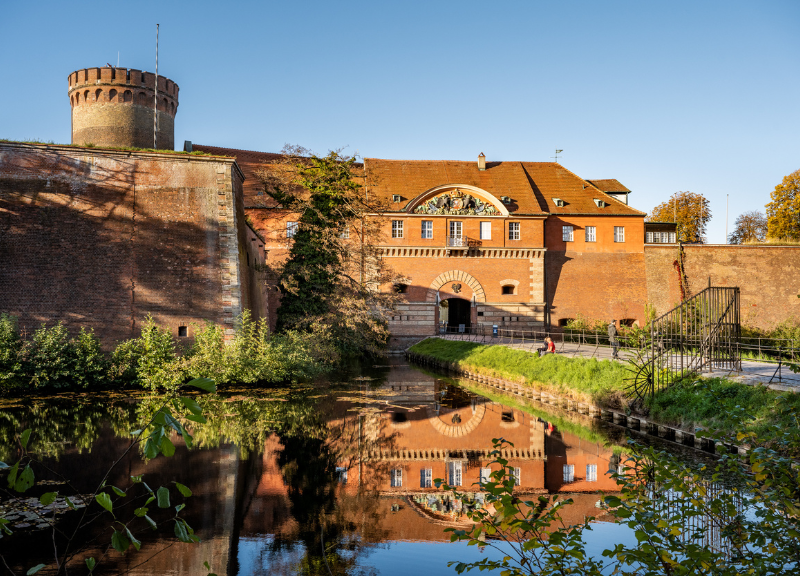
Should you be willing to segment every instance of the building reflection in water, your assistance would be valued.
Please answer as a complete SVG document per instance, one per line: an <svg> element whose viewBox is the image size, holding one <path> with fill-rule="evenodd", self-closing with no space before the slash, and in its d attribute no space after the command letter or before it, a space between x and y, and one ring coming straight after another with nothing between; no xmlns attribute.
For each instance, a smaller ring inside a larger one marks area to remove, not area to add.
<svg viewBox="0 0 800 576"><path fill-rule="evenodd" d="M604 511L598 508L598 491L614 492L617 488L608 468L616 469L618 458L603 443L589 441L562 431L546 420L514 408L479 397L458 386L411 369L395 368L381 386L363 386L360 391L343 393L323 409L330 433L327 444L335 458L336 497L338 506L351 509L353 523L372 534L360 533L360 539L449 541L443 526L465 522L465 508L484 505L479 483L489 476L493 438L503 438L514 445L501 451L514 470L518 493L533 494L568 492L576 503L562 510L566 523L578 523L588 516L601 516ZM278 461L286 448L274 437L268 441L263 456L263 470L248 513L243 519L241 538L270 534L289 539L298 532L285 473ZM454 502L444 490L434 486L438 478L468 494L466 502ZM371 529L357 520L368 500L373 520Z"/></svg>

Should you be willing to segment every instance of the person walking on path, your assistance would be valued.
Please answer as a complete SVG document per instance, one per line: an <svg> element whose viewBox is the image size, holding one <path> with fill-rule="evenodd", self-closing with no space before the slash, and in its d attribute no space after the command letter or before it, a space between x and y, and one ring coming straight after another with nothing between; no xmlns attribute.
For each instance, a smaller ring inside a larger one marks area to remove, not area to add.
<svg viewBox="0 0 800 576"><path fill-rule="evenodd" d="M612 348L612 359L618 360L619 343L617 336L618 334L616 326L616 320L612 319L608 327L609 342Z"/></svg>

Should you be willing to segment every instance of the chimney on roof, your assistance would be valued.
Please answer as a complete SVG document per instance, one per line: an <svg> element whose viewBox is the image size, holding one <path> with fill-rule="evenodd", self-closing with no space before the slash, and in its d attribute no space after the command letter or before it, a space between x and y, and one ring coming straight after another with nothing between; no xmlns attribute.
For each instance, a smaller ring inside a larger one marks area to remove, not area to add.
<svg viewBox="0 0 800 576"><path fill-rule="evenodd" d="M478 167L480 171L484 171L486 169L486 165L485 156L482 151L478 157Z"/></svg>

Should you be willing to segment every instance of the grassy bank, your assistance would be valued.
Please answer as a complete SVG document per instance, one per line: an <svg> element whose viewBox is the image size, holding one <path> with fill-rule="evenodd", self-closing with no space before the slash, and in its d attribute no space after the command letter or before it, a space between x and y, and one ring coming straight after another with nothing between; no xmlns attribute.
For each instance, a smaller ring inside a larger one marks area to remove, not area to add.
<svg viewBox="0 0 800 576"><path fill-rule="evenodd" d="M470 342L452 341L435 338L429 338L411 347L411 352L428 356L442 361L458 363L461 367L477 373L521 383L584 401L623 408L626 404L622 391L630 374L620 363L590 358L569 358L551 354L540 358L537 354L501 346L489 346Z"/></svg>
<svg viewBox="0 0 800 576"><path fill-rule="evenodd" d="M727 433L754 433L759 444L768 444L782 434L800 434L800 394L770 390L764 386L752 386L720 378L698 378L657 393L647 405L636 410L661 423L681 427L692 432L697 428ZM463 369L516 382L609 407L631 409L630 401L624 397L623 391L630 374L623 364L610 361L549 355L540 358L534 353L504 347L430 338L412 347L410 351L443 361L457 363Z"/></svg>

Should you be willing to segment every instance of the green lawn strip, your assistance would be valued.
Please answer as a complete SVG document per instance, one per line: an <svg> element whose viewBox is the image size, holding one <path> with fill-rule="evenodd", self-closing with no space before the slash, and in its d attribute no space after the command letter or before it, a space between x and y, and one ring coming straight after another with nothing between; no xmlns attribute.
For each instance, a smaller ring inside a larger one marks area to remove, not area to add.
<svg viewBox="0 0 800 576"><path fill-rule="evenodd" d="M547 355L540 358L537 354L501 346L490 346L467 342L430 338L412 347L409 352L421 354L443 361L456 363L461 369L524 384L532 387L591 402L601 406L626 410L629 404L622 391L631 375L623 364L604 360ZM753 386L720 378L698 378L657 393L647 406L649 419L663 424L676 426L692 432L699 428L724 432L755 432L760 445L785 432L800 433L800 394L770 390L764 386Z"/></svg>
<svg viewBox="0 0 800 576"><path fill-rule="evenodd" d="M625 379L631 377L631 373L620 363L592 358L569 358L552 354L540 357L535 353L513 349L503 346L489 346L476 343L429 338L411 347L410 352L425 355L442 361L457 363L460 368L485 375L520 383L583 401L609 406L622 407L628 405L621 393L626 384Z"/></svg>
<svg viewBox="0 0 800 576"><path fill-rule="evenodd" d="M720 378L705 378L681 385L677 385L657 393L649 404L650 416L659 422L678 426L688 429L698 426L723 432L755 432L760 441L767 441L784 431L798 432L800 408L800 394L770 390L765 386L752 386Z"/></svg>

